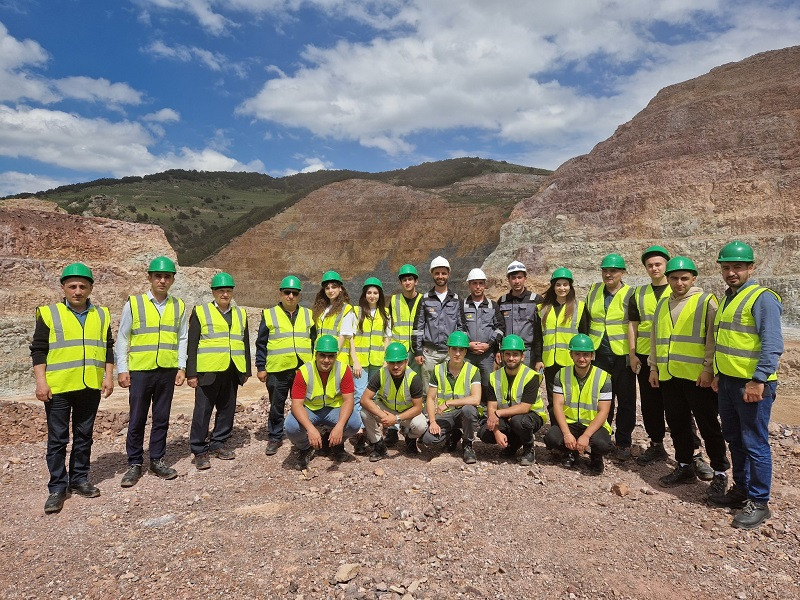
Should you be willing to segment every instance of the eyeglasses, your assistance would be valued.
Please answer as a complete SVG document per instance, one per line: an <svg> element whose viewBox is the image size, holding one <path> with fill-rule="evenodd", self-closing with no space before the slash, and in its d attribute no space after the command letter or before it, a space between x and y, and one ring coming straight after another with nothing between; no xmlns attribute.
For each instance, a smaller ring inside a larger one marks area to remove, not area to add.
<svg viewBox="0 0 800 600"><path fill-rule="evenodd" d="M299 296L300 292L299 291L291 290L281 290L282 294L285 296Z"/></svg>

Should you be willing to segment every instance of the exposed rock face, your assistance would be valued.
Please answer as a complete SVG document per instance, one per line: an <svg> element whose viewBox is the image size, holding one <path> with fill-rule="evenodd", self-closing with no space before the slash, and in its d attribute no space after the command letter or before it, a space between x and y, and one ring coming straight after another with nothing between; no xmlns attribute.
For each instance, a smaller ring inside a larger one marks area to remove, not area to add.
<svg viewBox="0 0 800 600"><path fill-rule="evenodd" d="M560 266L572 268L580 294L599 278L599 259L608 252L620 252L629 263L628 283L644 283L647 279L638 257L645 247L656 243L694 259L700 271L699 285L719 293L723 286L715 261L719 247L732 239L740 239L754 246L758 279L781 293L788 323L800 323L800 293L796 284L796 269L800 262L800 54L800 46L761 54L740 62L721 66L698 78L663 89L646 108L588 154L565 162L547 181L541 192L519 203L501 232L501 243L483 265L496 284L502 285L507 262L518 258L531 267L538 287L544 288L551 271Z"/></svg>

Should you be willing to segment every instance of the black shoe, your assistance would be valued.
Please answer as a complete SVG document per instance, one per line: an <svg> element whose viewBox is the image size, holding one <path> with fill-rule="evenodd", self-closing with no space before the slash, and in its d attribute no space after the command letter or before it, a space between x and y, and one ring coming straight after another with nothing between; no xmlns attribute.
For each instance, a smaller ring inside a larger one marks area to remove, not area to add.
<svg viewBox="0 0 800 600"><path fill-rule="evenodd" d="M235 459L236 455L234 451L226 448L222 446L213 451L216 458L223 460L231 460Z"/></svg>
<svg viewBox="0 0 800 600"><path fill-rule="evenodd" d="M649 447L636 458L637 464L644 466L653 463L653 462L664 461L668 459L668 455L662 443L653 443L651 442Z"/></svg>
<svg viewBox="0 0 800 600"><path fill-rule="evenodd" d="M603 455L592 452L591 454L590 461L589 470L592 475L601 475L604 471L604 462Z"/></svg>
<svg viewBox="0 0 800 600"><path fill-rule="evenodd" d="M416 456L421 453L418 443L418 438L412 438L406 437L405 441L406 445L406 453L410 456Z"/></svg>
<svg viewBox="0 0 800 600"><path fill-rule="evenodd" d="M457 449L458 443L462 438L462 434L461 430L453 430L449 435L444 449L448 452L453 452Z"/></svg>
<svg viewBox="0 0 800 600"><path fill-rule="evenodd" d="M57 513L61 511L66 497L66 492L62 491L58 492L54 492L50 493L44 505L44 510L45 514Z"/></svg>
<svg viewBox="0 0 800 600"><path fill-rule="evenodd" d="M527 444L523 446L523 453L518 463L522 466L531 466L535 464L535 454L534 449L532 444Z"/></svg>
<svg viewBox="0 0 800 600"><path fill-rule="evenodd" d="M384 442L387 447L393 447L399 440L399 434L398 429L392 427L386 430L384 438Z"/></svg>
<svg viewBox="0 0 800 600"><path fill-rule="evenodd" d="M203 452L195 456L195 465L198 470L203 470L210 469L211 467L209 452Z"/></svg>
<svg viewBox="0 0 800 600"><path fill-rule="evenodd" d="M708 495L707 500L708 503L713 506L723 508L733 508L738 509L743 508L747 499L747 493L735 484L727 491L717 496Z"/></svg>
<svg viewBox="0 0 800 600"><path fill-rule="evenodd" d="M309 468L309 465L315 454L315 449L309 445L309 448L299 451L296 465L298 470L304 470Z"/></svg>
<svg viewBox="0 0 800 600"><path fill-rule="evenodd" d="M500 456L504 458L514 458L517 452L522 445L518 443L511 443L500 452Z"/></svg>
<svg viewBox="0 0 800 600"><path fill-rule="evenodd" d="M573 451L569 451L561 460L561 466L565 468L569 468L570 469L575 467L577 460L577 453Z"/></svg>
<svg viewBox="0 0 800 600"><path fill-rule="evenodd" d="M331 459L336 462L342 463L343 462L351 462L356 460L354 456L346 451L343 443L331 447Z"/></svg>
<svg viewBox="0 0 800 600"><path fill-rule="evenodd" d="M134 486L142 476L142 465L130 465L128 469L124 475L120 483L121 487L126 488Z"/></svg>
<svg viewBox="0 0 800 600"><path fill-rule="evenodd" d="M474 451L471 443L467 443L463 445L463 459L464 463L469 464L475 464L477 461L476 455Z"/></svg>
<svg viewBox="0 0 800 600"><path fill-rule="evenodd" d="M70 484L69 491L77 494L83 497L92 498L100 496L100 490L95 486L87 481L76 484Z"/></svg>
<svg viewBox="0 0 800 600"><path fill-rule="evenodd" d="M697 479L693 462L683 466L677 465L673 472L659 478L659 484L663 487L672 487L697 481Z"/></svg>
<svg viewBox="0 0 800 600"><path fill-rule="evenodd" d="M369 456L369 462L376 462L381 460L387 456L388 450L383 439L379 440L379 441L372 445L372 450Z"/></svg>
<svg viewBox="0 0 800 600"><path fill-rule="evenodd" d="M150 471L157 476L163 479L168 480L175 479L178 475L177 471L165 464L163 458L156 460L151 460L150 465Z"/></svg>
<svg viewBox="0 0 800 600"><path fill-rule="evenodd" d="M357 436L356 444L355 442L354 447L354 453L357 455L366 455L370 453L370 444L363 433Z"/></svg>
<svg viewBox="0 0 800 600"><path fill-rule="evenodd" d="M617 446L614 452L614 457L617 461L624 462L631 459L632 455L630 446L625 447L621 447Z"/></svg>
<svg viewBox="0 0 800 600"><path fill-rule="evenodd" d="M726 474L716 474L713 478L707 490L707 498L718 497L724 496L727 489L728 478Z"/></svg>
<svg viewBox="0 0 800 600"><path fill-rule="evenodd" d="M714 477L714 469L708 464L700 453L694 455L693 460L696 476L703 481L712 481Z"/></svg>
<svg viewBox="0 0 800 600"><path fill-rule="evenodd" d="M736 528L747 529L754 529L773 516L767 504L756 503L748 499L745 503L741 511L737 513L732 522L732 526Z"/></svg>
<svg viewBox="0 0 800 600"><path fill-rule="evenodd" d="M282 445L282 441L269 440L265 450L265 455L272 456L276 454L278 450Z"/></svg>

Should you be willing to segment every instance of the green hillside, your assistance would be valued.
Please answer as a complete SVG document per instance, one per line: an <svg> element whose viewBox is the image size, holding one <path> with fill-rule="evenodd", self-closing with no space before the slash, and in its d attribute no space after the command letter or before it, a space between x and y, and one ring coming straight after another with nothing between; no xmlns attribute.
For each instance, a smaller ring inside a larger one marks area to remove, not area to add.
<svg viewBox="0 0 800 600"><path fill-rule="evenodd" d="M547 175L550 171L477 158L460 158L421 164L404 169L379 173L370 173L342 170L307 173L278 178L258 173L212 172L173 170L151 175L118 179L101 179L90 182L69 185L33 194L38 198L55 202L72 214L84 214L160 225L176 251L181 264L192 265L210 255L249 228L287 208L314 190L334 182L356 178L373 180L430 190L445 187L464 179L488 173L521 173ZM471 196L458 197L448 192L448 198L467 201L490 201L494 199ZM518 199L514 195L500 194L498 200L509 204L509 210ZM28 197L32 194L21 194L16 197Z"/></svg>

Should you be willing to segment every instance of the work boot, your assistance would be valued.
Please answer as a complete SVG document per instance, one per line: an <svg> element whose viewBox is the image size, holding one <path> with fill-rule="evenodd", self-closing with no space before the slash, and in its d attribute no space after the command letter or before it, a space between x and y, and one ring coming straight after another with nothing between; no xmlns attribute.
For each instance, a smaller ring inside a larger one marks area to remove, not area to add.
<svg viewBox="0 0 800 600"><path fill-rule="evenodd" d="M561 462L561 466L565 468L571 469L575 467L578 457L577 452L573 451L568 451L566 455L562 457Z"/></svg>
<svg viewBox="0 0 800 600"><path fill-rule="evenodd" d="M331 446L330 451L330 456L333 461L341 463L344 462L351 462L356 460L354 456L346 451L344 447L344 442L334 446Z"/></svg>
<svg viewBox="0 0 800 600"><path fill-rule="evenodd" d="M357 434L356 439L354 446L354 453L357 455L366 455L370 453L370 445L365 435L363 433Z"/></svg>
<svg viewBox="0 0 800 600"><path fill-rule="evenodd" d="M234 451L227 448L222 446L213 451L216 458L223 460L231 460L235 459L236 455Z"/></svg>
<svg viewBox="0 0 800 600"><path fill-rule="evenodd" d="M120 483L121 487L126 488L134 486L142 476L142 465L138 465L130 465L126 472L123 476Z"/></svg>
<svg viewBox="0 0 800 600"><path fill-rule="evenodd" d="M471 442L464 441L463 446L463 459L464 463L469 464L475 464L477 461L476 455L473 449Z"/></svg>
<svg viewBox="0 0 800 600"><path fill-rule="evenodd" d="M309 448L299 451L296 465L298 470L305 470L309 468L309 465L315 454L315 449L309 445Z"/></svg>
<svg viewBox="0 0 800 600"><path fill-rule="evenodd" d="M718 496L708 495L707 500L708 503L713 506L723 508L733 508L738 509L743 508L747 497L746 492L735 484L726 491Z"/></svg>
<svg viewBox="0 0 800 600"><path fill-rule="evenodd" d="M699 479L703 481L712 481L714 477L714 470L706 461L700 453L694 454L693 460L696 474Z"/></svg>
<svg viewBox="0 0 800 600"><path fill-rule="evenodd" d="M203 452L195 456L195 465L198 470L206 470L212 467L211 466L209 452Z"/></svg>
<svg viewBox="0 0 800 600"><path fill-rule="evenodd" d="M414 438L406 437L405 441L406 445L406 453L411 456L415 456L421 453L418 443L418 438Z"/></svg>
<svg viewBox="0 0 800 600"><path fill-rule="evenodd" d="M662 443L657 443L651 442L648 448L637 457L636 460L637 464L644 466L654 462L667 460L668 455Z"/></svg>
<svg viewBox="0 0 800 600"><path fill-rule="evenodd" d="M178 474L176 470L165 464L163 458L155 460L151 460L150 465L150 471L160 478L167 480L171 480L176 478Z"/></svg>
<svg viewBox="0 0 800 600"><path fill-rule="evenodd" d="M521 445L521 444L517 442L515 443L509 443L509 445L500 452L500 456L504 458L514 458Z"/></svg>
<svg viewBox="0 0 800 600"><path fill-rule="evenodd" d="M693 462L682 466L680 464L676 466L672 473L659 478L659 484L663 487L673 487L684 484L695 482L697 479Z"/></svg>
<svg viewBox="0 0 800 600"><path fill-rule="evenodd" d="M86 481L76 484L70 484L69 489L70 492L75 493L86 498L92 498L100 496L100 490L95 486L88 481Z"/></svg>
<svg viewBox="0 0 800 600"><path fill-rule="evenodd" d="M45 514L57 513L61 511L66 497L66 492L64 491L50 493L44 505L44 510Z"/></svg>
<svg viewBox="0 0 800 600"><path fill-rule="evenodd" d="M462 434L461 430L455 429L448 436L445 448L446 452L454 452L458 446L458 442L461 440Z"/></svg>
<svg viewBox="0 0 800 600"><path fill-rule="evenodd" d="M623 462L629 460L631 457L631 447L621 447L617 446L614 452L614 458L619 461Z"/></svg>
<svg viewBox="0 0 800 600"><path fill-rule="evenodd" d="M398 429L394 427L391 427L385 431L384 442L387 447L394 447L399 440L399 434Z"/></svg>
<svg viewBox="0 0 800 600"><path fill-rule="evenodd" d="M381 460L387 456L388 450L385 444L383 438L372 445L372 450L369 456L369 462L376 462Z"/></svg>
<svg viewBox="0 0 800 600"><path fill-rule="evenodd" d="M745 501L744 506L740 512L736 514L732 522L732 526L736 528L747 529L755 529L768 519L773 517L767 503L756 503L749 499Z"/></svg>
<svg viewBox="0 0 800 600"><path fill-rule="evenodd" d="M522 466L532 466L535 462L535 455L534 448L533 444L525 444L523 447L523 453L518 463Z"/></svg>
<svg viewBox="0 0 800 600"><path fill-rule="evenodd" d="M593 452L591 453L589 469L592 475L601 475L604 471L604 462L603 455Z"/></svg>
<svg viewBox="0 0 800 600"><path fill-rule="evenodd" d="M713 497L715 498L724 496L727 488L728 479L726 474L715 474L707 490L707 499Z"/></svg>
<svg viewBox="0 0 800 600"><path fill-rule="evenodd" d="M282 445L282 441L276 440L269 440L265 450L265 455L272 456L276 454L278 450Z"/></svg>

